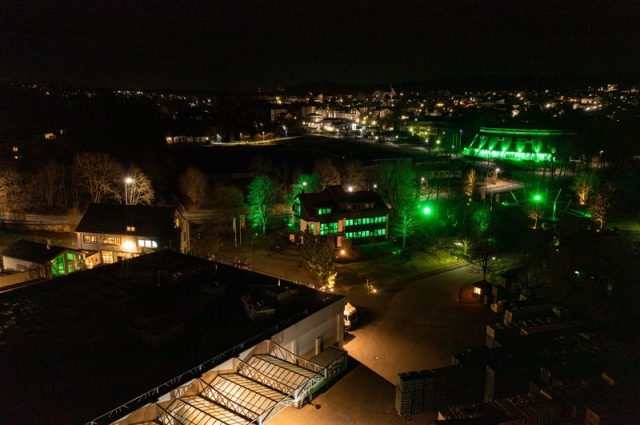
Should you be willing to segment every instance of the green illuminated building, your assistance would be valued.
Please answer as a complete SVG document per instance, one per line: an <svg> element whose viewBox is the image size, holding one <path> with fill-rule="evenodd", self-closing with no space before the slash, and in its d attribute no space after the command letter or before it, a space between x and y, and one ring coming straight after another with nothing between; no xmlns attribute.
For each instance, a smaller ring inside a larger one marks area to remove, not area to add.
<svg viewBox="0 0 640 425"><path fill-rule="evenodd" d="M369 243L383 241L388 238L388 225L389 209L378 193L370 191L363 191L347 192L340 186L330 186L321 192L313 193L301 193L296 196L292 207L293 213L290 225L290 241L295 242L303 242L302 236L307 229L315 235L328 237L334 240L336 248L343 247L345 239L352 240L356 244Z"/></svg>
<svg viewBox="0 0 640 425"><path fill-rule="evenodd" d="M482 127L476 135L468 147L463 149L463 154L482 158L521 161L529 161L540 162L555 161L556 150L562 143L566 143L568 138L572 138L576 134L562 130L532 129L493 128Z"/></svg>

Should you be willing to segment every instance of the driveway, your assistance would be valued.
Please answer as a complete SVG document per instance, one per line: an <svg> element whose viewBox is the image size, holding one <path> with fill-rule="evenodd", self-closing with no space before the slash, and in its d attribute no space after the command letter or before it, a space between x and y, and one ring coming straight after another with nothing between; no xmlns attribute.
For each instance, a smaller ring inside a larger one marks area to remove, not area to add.
<svg viewBox="0 0 640 425"><path fill-rule="evenodd" d="M472 285L482 277L470 272L468 266L459 266L413 281L394 294L370 294L363 288L351 287L347 295L347 300L359 308L360 316L359 327L348 334L344 347L359 364L308 405L300 409L286 409L269 421L272 425L305 424L405 424L409 419L415 424L430 424L436 417L436 411L402 418L395 409L395 395L398 373L447 366L451 363L451 355L471 347L485 345L486 325L495 322L499 317L472 295Z"/></svg>

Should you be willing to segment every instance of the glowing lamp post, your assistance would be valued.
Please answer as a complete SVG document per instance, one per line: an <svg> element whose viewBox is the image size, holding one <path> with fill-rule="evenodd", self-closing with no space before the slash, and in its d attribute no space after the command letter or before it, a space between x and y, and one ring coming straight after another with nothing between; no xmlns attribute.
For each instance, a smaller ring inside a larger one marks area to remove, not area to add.
<svg viewBox="0 0 640 425"><path fill-rule="evenodd" d="M534 227L532 228L536 229L537 227L538 220L540 217L540 203L541 203L543 199L541 195L539 194L534 194L533 199L533 201L535 205L535 218Z"/></svg>
<svg viewBox="0 0 640 425"><path fill-rule="evenodd" d="M130 202L129 199L128 187L133 183L133 179L131 177L127 177L125 180L125 205L129 205Z"/></svg>

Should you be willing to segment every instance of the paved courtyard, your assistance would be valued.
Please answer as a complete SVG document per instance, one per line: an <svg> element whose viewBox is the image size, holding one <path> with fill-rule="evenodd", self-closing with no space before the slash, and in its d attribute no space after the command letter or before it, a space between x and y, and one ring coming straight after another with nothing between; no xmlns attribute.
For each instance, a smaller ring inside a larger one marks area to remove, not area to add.
<svg viewBox="0 0 640 425"><path fill-rule="evenodd" d="M358 307L360 320L358 328L347 334L344 347L353 360L354 366L337 382L302 409L286 409L270 420L269 424L398 424L408 422L430 424L435 417L435 411L407 418L399 416L395 408L395 389L398 373L446 366L450 365L451 355L473 346L484 345L486 325L497 321L497 316L472 295L472 285L481 278L461 262L429 272L419 273L396 291L381 291L374 293L367 288L367 279L374 281L376 277L358 273L344 273L340 280L340 265L337 291L344 294L349 302ZM303 268L301 258L294 252L256 249L248 254L242 251L222 253L221 260L232 261L236 257L251 260L252 269L306 284L313 282Z"/></svg>

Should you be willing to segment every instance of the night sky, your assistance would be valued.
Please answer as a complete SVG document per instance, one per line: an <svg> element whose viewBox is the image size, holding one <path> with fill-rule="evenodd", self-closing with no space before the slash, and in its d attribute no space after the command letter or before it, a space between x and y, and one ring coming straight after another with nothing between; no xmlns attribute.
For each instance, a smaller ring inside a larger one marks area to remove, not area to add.
<svg viewBox="0 0 640 425"><path fill-rule="evenodd" d="M157 1L83 0L54 1L34 0L2 0L0 7L0 80L52 83L57 85L138 89L266 90L302 83L322 81L371 84L473 76L480 74L496 76L553 76L558 75L595 76L640 75L640 0L561 0L545 1L509 0L505 1L471 0L358 1L188 0Z"/></svg>

